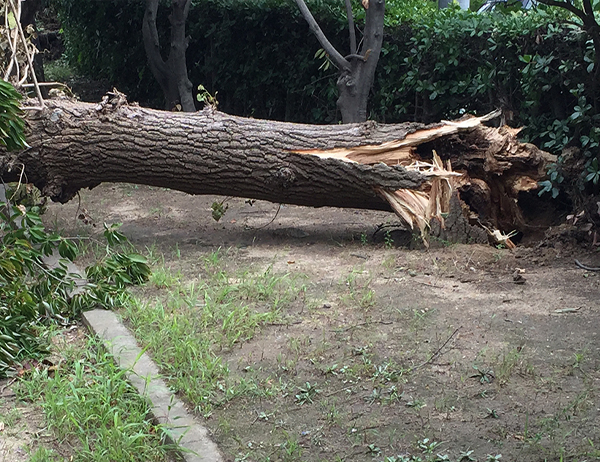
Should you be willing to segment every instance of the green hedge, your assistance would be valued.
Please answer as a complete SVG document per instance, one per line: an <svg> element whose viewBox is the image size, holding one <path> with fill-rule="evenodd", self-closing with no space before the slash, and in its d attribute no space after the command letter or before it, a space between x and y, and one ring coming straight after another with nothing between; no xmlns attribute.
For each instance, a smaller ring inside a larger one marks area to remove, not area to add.
<svg viewBox="0 0 600 462"><path fill-rule="evenodd" d="M319 46L292 2L268 1L219 1L207 0L194 2L189 15L187 31L191 39L187 54L189 75L194 85L202 84L212 93L218 92L219 108L228 113L255 117L299 121L331 122L335 120L335 81L318 72L321 63L312 58ZM141 36L144 2L132 0L115 0L100 2L81 2L77 0L57 0L69 61L84 76L106 78L132 99L161 109L164 97L148 69ZM316 14L328 14L331 19L320 22L336 44L347 47L345 25L340 15L332 15L333 8L323 3L315 7ZM158 30L163 38L162 46L168 43L168 5L160 5Z"/></svg>
<svg viewBox="0 0 600 462"><path fill-rule="evenodd" d="M597 152L600 139L598 112L600 95L594 93L591 43L578 28L564 25L561 11L556 9L486 15L452 9L437 11L433 3L419 0L388 0L384 46L370 104L371 118L382 122L429 121L455 117L464 112L484 113L498 107L504 108L515 126L528 126L525 135L546 149L557 152L570 143L580 144L586 152L586 169ZM195 85L202 84L212 93L218 92L219 108L228 113L254 117L312 123L336 123L340 117L336 109L336 69L323 70L314 53L320 48L292 0L197 0L192 3L187 29L191 39L187 53L190 78ZM162 95L148 68L141 38L141 26L144 4L136 0L113 0L101 2L82 2L78 0L55 0L59 8L69 60L86 76L107 78L131 98L156 107L162 107ZM316 0L309 3L313 13L332 42L341 50L348 50L348 37L342 1ZM160 32L168 38L168 5L167 1L159 10ZM358 24L362 13L357 1Z"/></svg>

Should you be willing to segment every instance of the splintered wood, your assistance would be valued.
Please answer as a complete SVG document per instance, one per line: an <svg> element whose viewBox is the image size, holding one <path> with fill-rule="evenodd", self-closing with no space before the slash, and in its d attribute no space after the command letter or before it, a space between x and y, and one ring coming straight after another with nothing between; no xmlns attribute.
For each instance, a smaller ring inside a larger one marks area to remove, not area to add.
<svg viewBox="0 0 600 462"><path fill-rule="evenodd" d="M440 126L418 130L401 139L380 144L324 150L299 150L293 152L355 163L370 165L381 163L392 166L400 165L409 170L415 170L429 179L420 190L405 189L393 190L378 187L374 190L388 202L396 214L413 229L419 230L426 244L430 220L436 218L444 228L444 219L449 215L451 194L469 190L469 196L478 196L478 201L491 207L488 211L479 210L465 206L469 220L486 230L492 241L511 248L515 245L510 241L511 233L505 235L497 227L499 214L504 213L508 215L503 224L510 223L516 226L523 224L523 215L516 202L519 192L537 188L538 181L544 176L546 163L553 160L551 156L538 150L534 146L521 143L516 139L517 130L506 127L499 129L484 127L481 123L501 115L498 110L482 117L474 117L452 122L444 121ZM450 148L441 156L433 149L434 145L450 146L446 141L460 132L472 132L480 130L484 138L475 146L466 146L471 152L455 152ZM502 210L492 210L496 202L501 205ZM459 171L453 171L452 165L460 165ZM422 149L417 154L417 149L427 144L428 148ZM430 156L430 160L424 160L421 155Z"/></svg>

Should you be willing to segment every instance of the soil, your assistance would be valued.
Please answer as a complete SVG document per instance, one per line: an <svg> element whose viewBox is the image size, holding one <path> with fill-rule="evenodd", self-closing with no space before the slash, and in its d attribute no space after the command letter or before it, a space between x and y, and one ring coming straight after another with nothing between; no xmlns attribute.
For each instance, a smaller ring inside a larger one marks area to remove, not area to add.
<svg viewBox="0 0 600 462"><path fill-rule="evenodd" d="M505 461L600 460L600 431L600 339L598 335L600 274L576 267L575 258L592 267L600 266L600 253L555 238L511 251L484 245L455 245L439 240L427 251L414 240L407 243L418 249L393 248L388 233L379 244L371 240L378 226L396 221L393 214L358 210L316 209L227 199L228 210L218 223L211 218L211 204L224 198L190 196L179 192L135 185L102 185L65 205L51 204L45 216L47 224L71 235L101 233L103 223L123 222L122 231L141 251L146 247L164 255L166 266L181 272L183 279L197 278L197 262L217 248L227 249L231 266L265 268L302 277L308 292L288 314L291 322L264 327L254 339L222 354L234 375L251 374L266 383L277 379L295 385L288 393L261 400L242 397L216 410L205 421L228 460L323 460L368 461L424 452L448 453L458 461L460 452L472 449L475 460L486 460L487 455L502 454ZM313 402L300 403L292 397L308 382L319 390ZM419 440L424 446L443 441L441 447L419 448Z"/></svg>

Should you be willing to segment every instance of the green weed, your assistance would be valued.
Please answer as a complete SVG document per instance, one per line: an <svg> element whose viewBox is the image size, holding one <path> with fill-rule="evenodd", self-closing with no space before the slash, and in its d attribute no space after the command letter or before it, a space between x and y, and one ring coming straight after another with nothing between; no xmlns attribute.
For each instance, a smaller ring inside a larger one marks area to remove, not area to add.
<svg viewBox="0 0 600 462"><path fill-rule="evenodd" d="M316 388L316 384L311 384L310 382L306 382L302 387L298 387L298 393L295 397L297 403L301 405L307 403L312 403L314 398L322 391Z"/></svg>
<svg viewBox="0 0 600 462"><path fill-rule="evenodd" d="M43 447L39 447L34 453L32 453L28 461L29 462L57 462L62 461L65 459L58 454L54 450Z"/></svg>
<svg viewBox="0 0 600 462"><path fill-rule="evenodd" d="M498 380L498 383L502 386L507 385L514 370L521 362L521 348L516 347L502 354L502 360L495 369L495 376ZM491 377L490 374L494 374L490 371L486 371L478 370L479 374L479 378L484 380L484 382Z"/></svg>
<svg viewBox="0 0 600 462"><path fill-rule="evenodd" d="M74 438L77 442L73 459L99 462L108 460L159 461L167 459L167 448L161 444L161 431L148 420L148 404L126 380L125 371L115 365L110 355L101 351L94 340L89 340L83 349L73 348L64 351L64 360L52 374L46 369L36 369L19 379L17 390L21 398L39 403L44 412L48 428L60 441ZM34 455L39 460L52 460L49 451L40 448Z"/></svg>
<svg viewBox="0 0 600 462"><path fill-rule="evenodd" d="M173 287L178 284L182 274L174 274L169 270L163 266L160 266L153 270L148 281L155 286L160 289L167 289Z"/></svg>
<svg viewBox="0 0 600 462"><path fill-rule="evenodd" d="M2 414L4 413L0 413L0 422L1 422L8 428L13 427L21 418L21 412L17 409L13 409L11 410L7 412L9 413Z"/></svg>
<svg viewBox="0 0 600 462"><path fill-rule="evenodd" d="M188 401L205 415L209 415L214 406L219 406L242 394L254 395L264 393L264 388L258 386L251 377L234 379L230 375L229 367L217 353L249 340L265 325L282 319L282 309L294 301L303 291L303 286L296 284L297 280L287 275L275 275L270 267L257 273L246 270L231 275L224 269L222 252L219 248L204 259L205 277L200 283L193 283L185 287L178 284L152 302L143 302L135 298L121 311L130 323L137 337L146 345L173 388L183 393ZM280 367L293 367L285 361Z"/></svg>
<svg viewBox="0 0 600 462"><path fill-rule="evenodd" d="M342 298L346 304L351 306L355 304L364 309L367 310L375 305L376 301L375 292L370 287L372 280L371 276L358 269L354 269L345 279L343 284L347 287L347 294Z"/></svg>

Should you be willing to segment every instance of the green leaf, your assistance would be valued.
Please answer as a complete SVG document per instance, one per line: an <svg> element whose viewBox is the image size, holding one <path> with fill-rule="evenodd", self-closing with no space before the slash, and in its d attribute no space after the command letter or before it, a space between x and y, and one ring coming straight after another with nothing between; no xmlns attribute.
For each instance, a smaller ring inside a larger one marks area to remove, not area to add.
<svg viewBox="0 0 600 462"><path fill-rule="evenodd" d="M77 255L77 247L72 242L65 239L61 239L58 249L60 256L69 260L74 261Z"/></svg>
<svg viewBox="0 0 600 462"><path fill-rule="evenodd" d="M138 254L134 254L132 253L133 254L128 254L127 257L129 260L133 262L147 264L147 259L143 256Z"/></svg>
<svg viewBox="0 0 600 462"><path fill-rule="evenodd" d="M17 26L17 21L12 11L9 11L7 17L8 21L8 25L9 29L15 29Z"/></svg>
<svg viewBox="0 0 600 462"><path fill-rule="evenodd" d="M530 63L532 59L532 56L530 55L521 55L523 56L519 56L519 60L525 63Z"/></svg>

